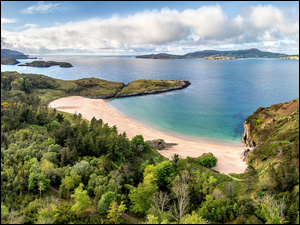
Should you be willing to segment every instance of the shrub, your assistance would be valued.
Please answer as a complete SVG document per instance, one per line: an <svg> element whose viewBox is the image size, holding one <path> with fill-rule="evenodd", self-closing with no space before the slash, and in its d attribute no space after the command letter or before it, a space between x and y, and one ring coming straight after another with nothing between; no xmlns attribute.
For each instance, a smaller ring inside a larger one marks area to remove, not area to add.
<svg viewBox="0 0 300 225"><path fill-rule="evenodd" d="M200 165L207 167L215 167L217 163L218 160L217 159L212 153L204 153L204 154L198 157L197 160L198 161Z"/></svg>

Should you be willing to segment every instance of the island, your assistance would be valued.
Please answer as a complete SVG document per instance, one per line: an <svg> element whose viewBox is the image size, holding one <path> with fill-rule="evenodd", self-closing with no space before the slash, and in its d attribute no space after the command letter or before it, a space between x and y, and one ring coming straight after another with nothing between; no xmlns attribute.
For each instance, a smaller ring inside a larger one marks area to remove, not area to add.
<svg viewBox="0 0 300 225"><path fill-rule="evenodd" d="M4 57L6 58L1 58L1 64L4 65L15 65L19 63L21 63L14 58L12 57Z"/></svg>
<svg viewBox="0 0 300 225"><path fill-rule="evenodd" d="M163 53L155 54L144 55L136 56L136 58L158 59L203 59L214 60L218 59L227 60L242 58L275 58L288 57L290 56L282 53L276 53L261 51L259 49L253 48L252 49L244 50L223 51L211 50L195 51L197 52L188 53L184 55L176 55Z"/></svg>
<svg viewBox="0 0 300 225"><path fill-rule="evenodd" d="M24 66L41 67L49 67L59 65L59 67L73 67L70 63L66 62L62 62L48 61L33 61L33 62L22 64L17 65L20 66Z"/></svg>

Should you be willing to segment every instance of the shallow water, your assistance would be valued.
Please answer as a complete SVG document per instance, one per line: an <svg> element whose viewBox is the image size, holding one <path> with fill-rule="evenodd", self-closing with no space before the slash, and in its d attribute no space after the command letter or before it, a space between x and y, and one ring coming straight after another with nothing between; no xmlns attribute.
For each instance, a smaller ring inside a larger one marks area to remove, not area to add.
<svg viewBox="0 0 300 225"><path fill-rule="evenodd" d="M263 59L221 60L184 59L174 60L137 59L133 57L73 56L41 56L43 60L66 61L71 63L74 67L70 68L51 67L47 68L8 66L1 65L1 71L16 71L24 73L37 73L60 79L69 80L91 77L127 83L137 79L152 79L175 80L186 79L190 81L191 85L184 89L160 94L117 99L108 102L109 104L124 115L149 127L184 138L227 144L240 144L244 120L259 107L266 107L276 103L289 101L299 97L299 60ZM18 60L22 63L34 60Z"/></svg>

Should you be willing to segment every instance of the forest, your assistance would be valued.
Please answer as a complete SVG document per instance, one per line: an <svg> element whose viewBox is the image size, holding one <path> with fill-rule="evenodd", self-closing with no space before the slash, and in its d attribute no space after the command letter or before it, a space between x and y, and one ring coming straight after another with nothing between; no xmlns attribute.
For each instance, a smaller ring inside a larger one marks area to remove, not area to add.
<svg viewBox="0 0 300 225"><path fill-rule="evenodd" d="M255 115L246 119L253 134L258 145L246 155L248 166L244 174L232 174L228 176L213 170L218 160L211 154L206 154L197 158L188 157L184 159L175 154L171 160L166 159L140 135L128 140L125 132L120 134L116 126L110 127L100 119L84 120L80 114L69 114L47 107L48 101L41 99L35 89L39 87L50 91L58 85L51 79L34 79L34 76L24 76L20 82L19 77L1 72L1 224L65 224L69 223L90 224L130 224L134 223L155 224L220 224L224 223L237 224L299 224L299 124L299 99L295 100L294 104L298 105L298 111L293 108L293 112L282 113L289 109L285 104L257 110ZM265 122L276 124L276 130L268 131ZM293 121L293 124L286 125L288 121ZM263 124L265 129L260 129Z"/></svg>

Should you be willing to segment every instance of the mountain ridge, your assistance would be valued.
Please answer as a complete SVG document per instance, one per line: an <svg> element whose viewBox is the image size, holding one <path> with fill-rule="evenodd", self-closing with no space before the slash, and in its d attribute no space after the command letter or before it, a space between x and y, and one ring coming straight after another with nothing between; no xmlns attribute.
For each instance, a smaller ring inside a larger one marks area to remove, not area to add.
<svg viewBox="0 0 300 225"><path fill-rule="evenodd" d="M163 59L188 59L197 58L214 57L212 58L206 58L209 59L226 59L247 58L276 58L292 56L299 56L297 55L289 55L282 53L265 52L255 48L250 48L252 49L244 50L220 51L216 50L207 50L197 51L189 53L182 55L176 55L164 53L153 54L136 56L135 58L142 58ZM223 58L226 57L228 58Z"/></svg>

